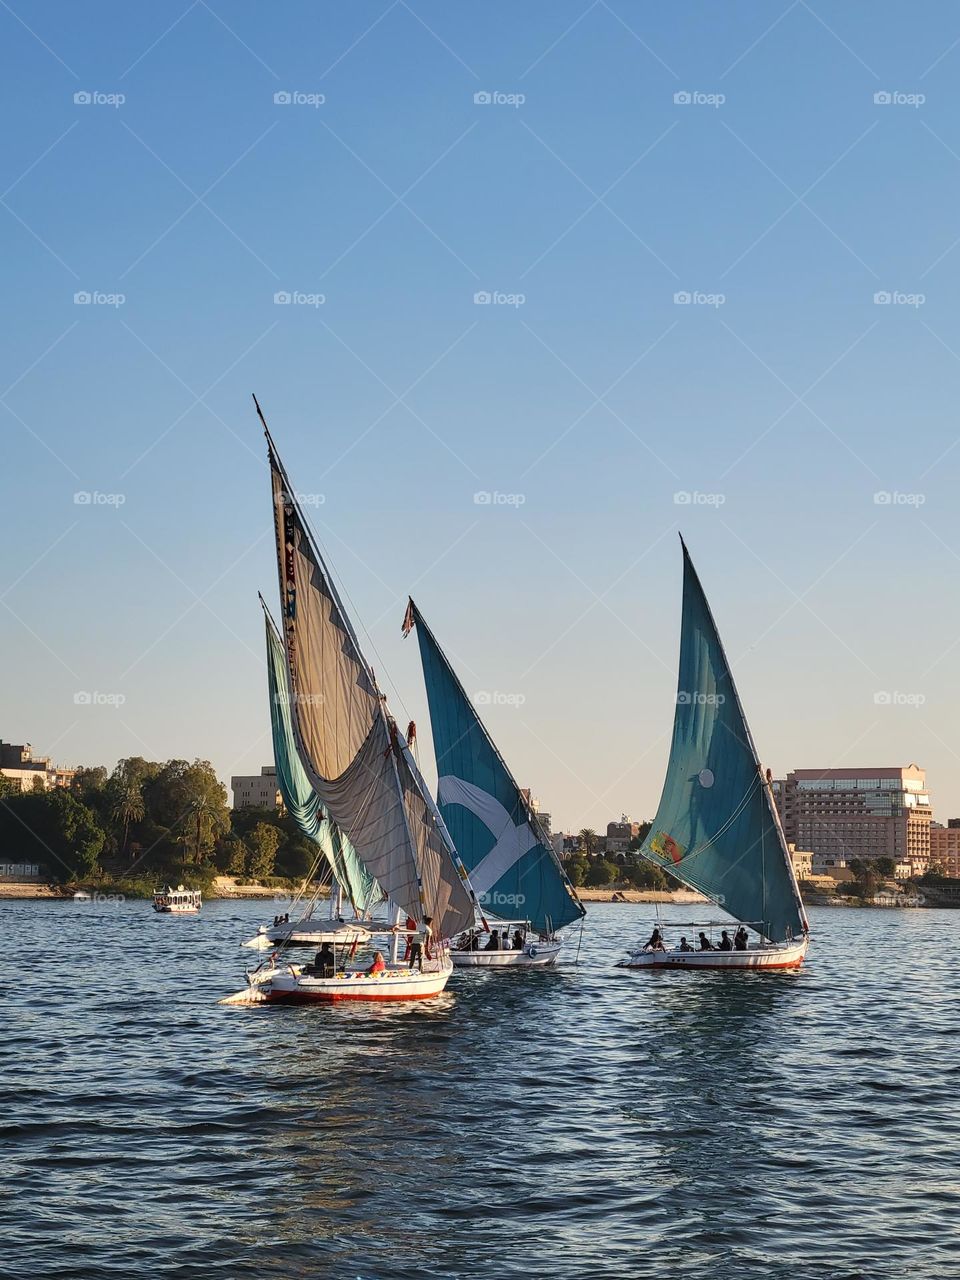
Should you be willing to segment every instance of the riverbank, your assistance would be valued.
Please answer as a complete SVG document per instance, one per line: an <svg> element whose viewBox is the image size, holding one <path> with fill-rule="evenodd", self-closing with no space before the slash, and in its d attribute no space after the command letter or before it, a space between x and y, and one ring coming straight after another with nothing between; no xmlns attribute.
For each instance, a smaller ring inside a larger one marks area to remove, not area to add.
<svg viewBox="0 0 960 1280"><path fill-rule="evenodd" d="M82 891L89 894L107 894L118 897L150 899L153 891L139 883L129 884L122 881L105 881L77 882L68 886L35 881L25 882L0 882L0 900L36 900L51 899L72 900L76 892ZM287 901L300 885L266 885L238 883L235 877L217 876L210 887L203 890L205 898L244 900L251 899ZM328 891L324 890L320 896L326 896Z"/></svg>
<svg viewBox="0 0 960 1280"><path fill-rule="evenodd" d="M682 905L700 904L710 901L704 896L689 890L665 891L657 891L626 889L622 890L604 889L577 888L577 896L585 903L595 902L646 903L654 903Z"/></svg>

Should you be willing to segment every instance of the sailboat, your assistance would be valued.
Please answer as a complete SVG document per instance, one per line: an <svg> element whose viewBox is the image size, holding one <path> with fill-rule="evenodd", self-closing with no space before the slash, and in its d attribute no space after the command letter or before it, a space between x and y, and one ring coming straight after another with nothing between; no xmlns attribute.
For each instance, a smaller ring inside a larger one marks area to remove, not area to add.
<svg viewBox="0 0 960 1280"><path fill-rule="evenodd" d="M296 750L286 678L286 660L282 639L261 595L265 626L271 729L278 788L286 810L304 836L317 847L317 856L292 904L294 918L261 925L257 934L242 945L264 950L276 946L318 946L325 942L350 945L368 942L377 923L369 918L370 908L383 900L382 891L360 862L348 839L325 813L317 795L310 784ZM320 893L329 886L331 919L327 926L317 915ZM342 914L345 898L349 903L355 919L345 920ZM308 896L307 888L317 877L317 889Z"/></svg>
<svg viewBox="0 0 960 1280"><path fill-rule="evenodd" d="M679 926L699 931L707 945L668 946L659 927L644 946L638 946L620 967L640 969L684 968L783 969L800 967L808 946L808 923L773 796L769 771L764 775L709 605L683 539L683 596L678 688L672 741L664 787L656 815L640 854L690 888L709 897L740 925L737 946L721 936L723 946L715 949L708 934L729 921Z"/></svg>
<svg viewBox="0 0 960 1280"><path fill-rule="evenodd" d="M404 636L416 628L427 695L438 775L438 802L443 819L469 872L482 912L475 924L454 940L451 955L455 967L499 968L554 964L564 943L557 931L585 916L584 908L555 853L524 791L520 789L434 636L411 597L403 623Z"/></svg>
<svg viewBox="0 0 960 1280"><path fill-rule="evenodd" d="M304 774L326 816L347 839L365 873L377 883L396 913L390 962L363 969L353 967L343 953L332 966L308 966L272 961L247 974L248 988L227 998L226 1003L258 1003L264 1001L384 1001L422 999L440 994L453 971L447 942L474 922L477 903L468 876L405 739L391 714L285 471L256 397L254 402L267 439L280 584L285 673L293 740ZM421 932L423 956L419 968L405 967L397 960L397 940L401 932Z"/></svg>

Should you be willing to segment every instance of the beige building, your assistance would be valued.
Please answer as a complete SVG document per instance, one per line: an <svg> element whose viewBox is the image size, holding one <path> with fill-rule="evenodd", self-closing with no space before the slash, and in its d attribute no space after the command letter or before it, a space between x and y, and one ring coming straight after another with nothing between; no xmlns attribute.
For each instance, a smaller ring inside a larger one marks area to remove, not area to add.
<svg viewBox="0 0 960 1280"><path fill-rule="evenodd" d="M930 825L930 867L939 867L943 875L953 878L960 878L960 820L952 819L946 828L935 822Z"/></svg>
<svg viewBox="0 0 960 1280"><path fill-rule="evenodd" d="M31 744L11 744L0 741L0 775L19 786L21 792L33 791L38 783L45 791L54 787L69 787L76 770L54 766L49 757L34 757Z"/></svg>
<svg viewBox="0 0 960 1280"><path fill-rule="evenodd" d="M788 849L795 876L798 881L809 879L813 872L813 855L811 851L797 849L794 844L788 843Z"/></svg>
<svg viewBox="0 0 960 1280"><path fill-rule="evenodd" d="M249 775L235 776L231 778L231 786L235 809L246 808L279 809L283 804L277 784L276 767L271 765L262 767L260 775Z"/></svg>
<svg viewBox="0 0 960 1280"><path fill-rule="evenodd" d="M931 810L924 770L913 764L903 767L796 770L772 784L787 840L802 849L812 851L813 872L820 872L829 864L841 867L856 859L869 860L887 856L898 864L909 864L912 876L925 873L931 861Z"/></svg>
<svg viewBox="0 0 960 1280"><path fill-rule="evenodd" d="M632 841L639 833L640 824L629 819L624 814L619 821L607 823L605 845L606 854L624 854L628 852Z"/></svg>

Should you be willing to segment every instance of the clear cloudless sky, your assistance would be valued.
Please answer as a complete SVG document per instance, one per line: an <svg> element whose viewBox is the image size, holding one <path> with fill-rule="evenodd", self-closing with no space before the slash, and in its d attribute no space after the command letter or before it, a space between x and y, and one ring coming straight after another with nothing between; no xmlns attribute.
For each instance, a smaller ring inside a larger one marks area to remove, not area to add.
<svg viewBox="0 0 960 1280"><path fill-rule="evenodd" d="M714 609L764 763L774 768L920 763L927 771L937 818L960 813L957 674L960 663L960 414L960 10L940 0L917 6L873 0L643 4L622 0L495 3L160 0L152 4L12 0L0 9L2 129L2 510L0 734L68 764L113 764L122 755L208 757L225 780L271 760L258 590L277 600L266 457L249 395L255 389L344 589L371 638L371 656L399 719L417 718L425 769L433 772L416 644L399 638L406 593L412 591L516 773L566 830L654 812L666 759L676 686L682 529Z"/></svg>

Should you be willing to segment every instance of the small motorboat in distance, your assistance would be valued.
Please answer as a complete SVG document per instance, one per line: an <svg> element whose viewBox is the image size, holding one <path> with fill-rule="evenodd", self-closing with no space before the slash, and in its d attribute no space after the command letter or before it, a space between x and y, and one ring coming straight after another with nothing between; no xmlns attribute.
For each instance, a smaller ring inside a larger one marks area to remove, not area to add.
<svg viewBox="0 0 960 1280"><path fill-rule="evenodd" d="M649 970L669 968L751 970L787 969L802 966L808 946L808 923L773 795L771 773L762 769L717 629L696 571L681 538L684 570L679 673L672 743L659 809L639 853L693 890L706 895L732 918L716 942L705 930L722 927L716 924L669 927L689 931L670 947L659 925L618 967Z"/></svg>
<svg viewBox="0 0 960 1280"><path fill-rule="evenodd" d="M155 890L153 898L153 907L155 912L162 913L195 913L201 911L201 890L189 889L180 883L175 890L169 886L164 889Z"/></svg>

